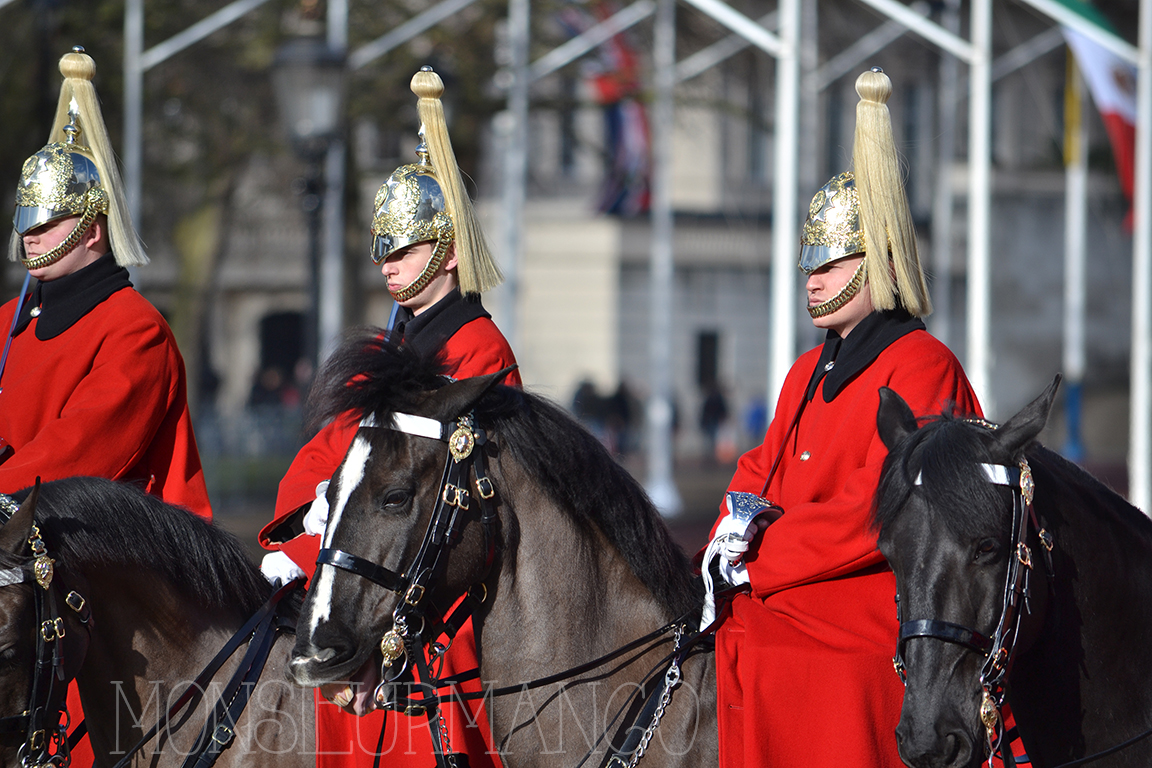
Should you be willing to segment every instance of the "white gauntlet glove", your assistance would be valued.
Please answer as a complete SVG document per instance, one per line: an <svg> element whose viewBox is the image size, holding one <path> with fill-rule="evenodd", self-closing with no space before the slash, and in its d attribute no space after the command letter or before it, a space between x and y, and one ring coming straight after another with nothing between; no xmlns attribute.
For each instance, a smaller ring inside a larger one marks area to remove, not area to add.
<svg viewBox="0 0 1152 768"><path fill-rule="evenodd" d="M304 578L307 574L282 551L273 551L264 556L260 568L261 572L269 582L275 584L278 579L283 585L297 578Z"/></svg>
<svg viewBox="0 0 1152 768"><path fill-rule="evenodd" d="M325 532L329 511L326 495L330 480L324 480L316 486L316 497L310 505L304 517L303 524L305 533L315 535L321 535Z"/></svg>
<svg viewBox="0 0 1152 768"><path fill-rule="evenodd" d="M719 556L718 570L725 581L734 586L751 583L743 558L758 529L756 518L767 510L776 508L771 502L755 494L733 491L727 493L725 498L728 513L719 523L714 537L705 550L701 569L704 582L705 597L700 630L704 629L715 620L714 586L710 567L713 559Z"/></svg>

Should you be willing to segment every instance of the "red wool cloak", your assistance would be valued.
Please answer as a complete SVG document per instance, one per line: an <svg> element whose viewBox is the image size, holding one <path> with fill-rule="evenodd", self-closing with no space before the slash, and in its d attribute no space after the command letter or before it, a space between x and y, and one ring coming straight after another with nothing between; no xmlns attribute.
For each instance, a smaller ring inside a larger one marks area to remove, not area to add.
<svg viewBox="0 0 1152 768"><path fill-rule="evenodd" d="M876 535L870 528L871 505L886 452L875 427L881 385L897 390L918 417L956 407L958 414L979 414L979 405L958 361L944 345L920 329L892 341L869 366L847 382L831 402L825 402L822 383L786 444L779 466L765 495L786 512L751 544L746 560L753 593L738 597L717 634L718 708L722 767L864 766L900 768L893 732L899 719L903 690L891 662L897 638L894 577L876 546ZM819 347L803 355L790 370L764 443L742 456L728 490L761 493L766 475L781 448L821 353Z"/></svg>
<svg viewBox="0 0 1152 768"><path fill-rule="evenodd" d="M111 294L61 333L44 341L36 337L38 317L13 338L0 385L0 435L14 450L0 466L0 492L11 493L34 484L37 476L46 481L77 475L95 476L135 483L153 495L211 519L211 510L187 403L185 369L172 332L159 312L135 290L126 286ZM0 308L0 333L7 333L17 303L15 298Z"/></svg>

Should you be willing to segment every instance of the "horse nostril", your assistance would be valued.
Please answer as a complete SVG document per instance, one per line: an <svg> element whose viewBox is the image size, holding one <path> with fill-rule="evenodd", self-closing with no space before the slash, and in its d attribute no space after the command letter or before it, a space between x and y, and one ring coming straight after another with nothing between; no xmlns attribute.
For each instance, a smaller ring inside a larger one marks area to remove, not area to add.
<svg viewBox="0 0 1152 768"><path fill-rule="evenodd" d="M311 663L322 663L330 660L336 656L336 650L330 647L321 649L312 648L306 648L303 652L296 652L291 660L291 665L299 665Z"/></svg>

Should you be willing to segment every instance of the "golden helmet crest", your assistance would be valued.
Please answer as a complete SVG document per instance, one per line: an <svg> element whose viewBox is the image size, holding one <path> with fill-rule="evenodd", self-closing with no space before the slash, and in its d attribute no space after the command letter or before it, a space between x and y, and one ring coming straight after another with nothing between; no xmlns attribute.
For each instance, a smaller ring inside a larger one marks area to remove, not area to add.
<svg viewBox="0 0 1152 768"><path fill-rule="evenodd" d="M845 172L836 176L817 191L810 204L808 215L802 230L799 268L809 275L821 266L840 259L865 252L865 235L860 222L859 201L853 172Z"/></svg>
<svg viewBox="0 0 1152 768"><path fill-rule="evenodd" d="M378 264L394 251L417 243L433 241L442 249L452 242L454 234L453 222L447 210L443 191L431 167L426 161L427 155L420 152L423 163L404 165L394 171L375 197L372 231L373 235L372 260Z"/></svg>

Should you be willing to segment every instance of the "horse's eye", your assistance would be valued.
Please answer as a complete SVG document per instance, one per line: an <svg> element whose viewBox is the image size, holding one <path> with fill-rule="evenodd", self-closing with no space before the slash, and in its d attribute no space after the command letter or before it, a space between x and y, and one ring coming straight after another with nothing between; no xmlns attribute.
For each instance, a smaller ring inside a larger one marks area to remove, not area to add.
<svg viewBox="0 0 1152 768"><path fill-rule="evenodd" d="M11 665L16 660L18 649L16 645L11 645L0 652L0 666L4 666Z"/></svg>
<svg viewBox="0 0 1152 768"><path fill-rule="evenodd" d="M409 499L410 495L407 491L400 489L393 489L386 494L383 500L384 506L391 507L400 506L406 503Z"/></svg>
<svg viewBox="0 0 1152 768"><path fill-rule="evenodd" d="M993 553L997 548L996 540L992 538L987 538L978 542L976 549L976 558L980 559Z"/></svg>

